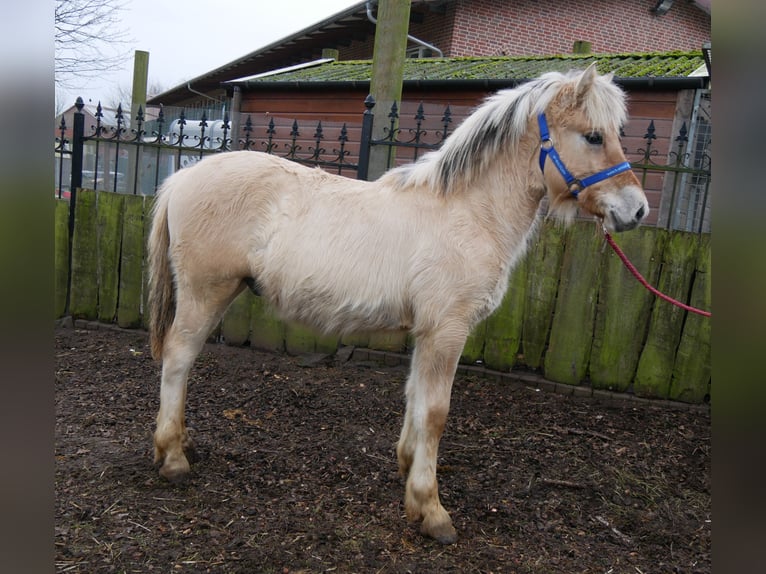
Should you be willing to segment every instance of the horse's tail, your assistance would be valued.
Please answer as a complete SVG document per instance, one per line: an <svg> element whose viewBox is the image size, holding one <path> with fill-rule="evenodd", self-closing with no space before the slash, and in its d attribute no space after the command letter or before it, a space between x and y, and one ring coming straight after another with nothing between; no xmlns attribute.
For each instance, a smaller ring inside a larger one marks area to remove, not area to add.
<svg viewBox="0 0 766 574"><path fill-rule="evenodd" d="M163 187L157 196L152 213L152 222L148 245L149 289L148 298L150 343L152 356L159 361L162 357L165 336L174 319L176 306L174 280L169 255L169 235L167 218L169 195L171 190Z"/></svg>

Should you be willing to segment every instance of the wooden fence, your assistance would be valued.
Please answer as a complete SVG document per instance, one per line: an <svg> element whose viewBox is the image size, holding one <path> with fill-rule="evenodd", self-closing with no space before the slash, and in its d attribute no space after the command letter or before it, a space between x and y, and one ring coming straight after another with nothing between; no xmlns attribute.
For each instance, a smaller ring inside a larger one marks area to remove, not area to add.
<svg viewBox="0 0 766 574"><path fill-rule="evenodd" d="M534 369L552 382L616 391L632 391L636 396L701 403L709 400L711 389L710 345L712 320L680 309L654 297L625 270L617 256L605 245L602 234L592 222L578 222L566 230L553 222L547 222L510 280L509 290L500 308L474 330L464 349L462 361L471 364L480 362L489 369L505 372L515 369ZM55 313L133 328L145 328L145 243L153 197L81 190L76 197L71 269L68 262L69 208L68 201L56 199L55 258ZM710 235L643 227L614 237L644 276L666 294L697 307L711 309L711 266ZM334 352L340 344L401 353L413 346L407 333L376 333L344 337L321 336L301 326L281 322L260 299L247 290L231 304L217 332L226 343L291 353Z"/></svg>

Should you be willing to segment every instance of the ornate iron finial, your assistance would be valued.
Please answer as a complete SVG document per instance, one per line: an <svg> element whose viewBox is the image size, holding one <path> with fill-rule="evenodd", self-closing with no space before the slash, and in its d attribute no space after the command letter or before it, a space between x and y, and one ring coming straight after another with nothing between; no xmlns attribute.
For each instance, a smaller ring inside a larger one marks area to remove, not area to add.
<svg viewBox="0 0 766 574"><path fill-rule="evenodd" d="M322 125L321 120L317 123L317 127L314 135L314 139L318 142L322 139L324 138Z"/></svg>
<svg viewBox="0 0 766 574"><path fill-rule="evenodd" d="M441 121L445 124L451 123L452 121L451 115L452 115L451 109L449 103L446 107Z"/></svg>
<svg viewBox="0 0 766 574"><path fill-rule="evenodd" d="M644 139L649 140L657 139L656 138L655 131L654 120L651 120L646 134L644 135Z"/></svg>
<svg viewBox="0 0 766 574"><path fill-rule="evenodd" d="M393 120L398 119L398 109L399 109L397 104L395 100L391 106L389 115L387 116Z"/></svg>
<svg viewBox="0 0 766 574"><path fill-rule="evenodd" d="M78 112L81 112L85 105L83 100L82 97L78 96L75 103L75 106Z"/></svg>
<svg viewBox="0 0 766 574"><path fill-rule="evenodd" d="M414 118L419 123L425 120L424 110L422 102L418 106L416 114Z"/></svg>

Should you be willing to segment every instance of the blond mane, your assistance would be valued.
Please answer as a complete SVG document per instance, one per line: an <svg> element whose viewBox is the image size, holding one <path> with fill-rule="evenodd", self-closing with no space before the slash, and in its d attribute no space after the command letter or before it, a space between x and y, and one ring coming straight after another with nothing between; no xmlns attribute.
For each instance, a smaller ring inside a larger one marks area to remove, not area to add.
<svg viewBox="0 0 766 574"><path fill-rule="evenodd" d="M440 149L424 155L417 162L390 170L385 176L388 183L396 187L425 186L437 193L448 195L459 189L466 189L497 160L498 155L513 157L521 139L529 132L530 119L552 106L567 108L577 106L588 119L592 129L617 130L626 121L626 108L624 92L612 82L611 75L597 76L582 101L574 101L577 86L583 75L584 71L572 71L567 73L550 72L514 88L499 91L489 97L468 117L456 129L446 140Z"/></svg>

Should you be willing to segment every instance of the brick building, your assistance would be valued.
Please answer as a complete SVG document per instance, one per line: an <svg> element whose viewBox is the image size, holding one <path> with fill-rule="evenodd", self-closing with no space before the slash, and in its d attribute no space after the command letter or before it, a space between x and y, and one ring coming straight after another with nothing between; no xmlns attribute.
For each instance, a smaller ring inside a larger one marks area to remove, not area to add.
<svg viewBox="0 0 766 574"><path fill-rule="evenodd" d="M710 38L710 0L532 0L412 0L409 34L435 47L446 57L555 55L573 53L576 45L597 54L699 50ZM171 89L151 99L149 103L190 107L210 104L200 93L224 101L230 96L222 83L320 59L329 48L341 60L371 59L373 51L376 7L374 2L360 2L322 21ZM439 54L411 41L407 53L413 57L432 57Z"/></svg>

